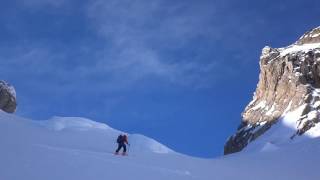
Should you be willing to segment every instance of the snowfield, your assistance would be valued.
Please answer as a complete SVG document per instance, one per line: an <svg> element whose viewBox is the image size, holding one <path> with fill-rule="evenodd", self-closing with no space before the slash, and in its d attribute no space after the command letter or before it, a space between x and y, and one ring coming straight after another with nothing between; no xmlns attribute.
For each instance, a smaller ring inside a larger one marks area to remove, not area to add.
<svg viewBox="0 0 320 180"><path fill-rule="evenodd" d="M71 118L55 117L46 121L34 121L0 112L0 140L1 144L0 153L0 180L119 180L239 180L309 180L320 180L320 174L315 163L320 162L320 142L318 138L305 138L301 141L294 143L287 143L283 145L268 141L268 138L264 138L264 144L262 148L212 159L204 159L187 156L176 152L150 138L136 134L128 135L131 146L127 157L112 155L116 147L115 140L120 132L104 124L81 118ZM284 125L283 128L291 128Z"/></svg>

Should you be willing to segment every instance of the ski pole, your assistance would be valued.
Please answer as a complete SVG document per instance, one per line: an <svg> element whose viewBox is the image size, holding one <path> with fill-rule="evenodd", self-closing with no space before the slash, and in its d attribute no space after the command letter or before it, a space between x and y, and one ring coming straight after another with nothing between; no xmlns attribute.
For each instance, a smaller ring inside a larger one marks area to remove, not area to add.
<svg viewBox="0 0 320 180"><path fill-rule="evenodd" d="M130 144L128 142L128 155L130 151Z"/></svg>

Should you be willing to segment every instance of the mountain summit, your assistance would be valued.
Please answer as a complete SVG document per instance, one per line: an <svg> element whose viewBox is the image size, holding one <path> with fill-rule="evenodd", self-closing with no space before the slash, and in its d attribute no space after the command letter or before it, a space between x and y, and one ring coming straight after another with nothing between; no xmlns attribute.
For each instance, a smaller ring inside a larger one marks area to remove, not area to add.
<svg viewBox="0 0 320 180"><path fill-rule="evenodd" d="M313 29L307 32L302 36L300 38L296 43L298 45L308 44L313 43L320 43L320 26L318 27Z"/></svg>
<svg viewBox="0 0 320 180"><path fill-rule="evenodd" d="M292 45L282 48L272 48L268 46L264 47L260 59L260 72L258 84L252 100L247 106L242 114L242 121L236 133L227 140L224 149L224 154L228 154L240 151L248 145L248 144L267 132L269 129L286 121L290 121L290 125L284 126L292 130L282 135L288 141L292 141L302 135L306 135L319 127L320 103L320 26L302 35L301 38Z"/></svg>

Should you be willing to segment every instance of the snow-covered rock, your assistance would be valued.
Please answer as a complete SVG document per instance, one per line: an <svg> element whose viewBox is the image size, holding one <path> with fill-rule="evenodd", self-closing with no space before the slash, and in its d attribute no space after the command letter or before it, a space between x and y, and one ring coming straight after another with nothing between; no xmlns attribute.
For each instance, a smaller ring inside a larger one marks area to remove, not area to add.
<svg viewBox="0 0 320 180"><path fill-rule="evenodd" d="M17 106L16 97L16 92L13 86L4 81L0 81L0 109L6 112L11 113L15 112Z"/></svg>
<svg viewBox="0 0 320 180"><path fill-rule="evenodd" d="M307 32L299 38L299 40L294 44L301 45L306 44L319 43L320 41L320 26L318 27L313 29Z"/></svg>
<svg viewBox="0 0 320 180"><path fill-rule="evenodd" d="M299 110L300 113L295 113L296 117L292 120L293 124L291 127L290 136L282 135L288 141L292 141L299 136L304 134L308 134L313 131L319 121L320 111L320 58L320 26L306 33L296 42L288 47L280 48L272 48L268 46L263 49L260 58L260 70L259 81L253 99L245 109L242 115L242 121L236 133L228 139L225 145L224 153L227 154L240 151L253 141L268 131L273 131L276 127L287 119L290 113ZM294 118L290 115L290 119ZM311 134L319 134L314 132Z"/></svg>

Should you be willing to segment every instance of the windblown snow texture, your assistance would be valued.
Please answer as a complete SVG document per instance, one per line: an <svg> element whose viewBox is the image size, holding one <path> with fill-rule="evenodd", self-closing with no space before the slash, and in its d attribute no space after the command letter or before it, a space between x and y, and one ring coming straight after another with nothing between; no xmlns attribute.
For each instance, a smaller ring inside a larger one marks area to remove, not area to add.
<svg viewBox="0 0 320 180"><path fill-rule="evenodd" d="M129 156L117 156L113 155L116 145L115 140L120 132L104 124L95 122L88 119L74 117L70 118L56 117L46 121L36 121L30 120L6 113L0 111L0 140L1 144L0 153L0 180L86 180L90 179L99 180L109 180L113 179L130 180L219 180L257 180L282 180L286 179L295 180L305 179L310 180L318 180L320 175L314 162L320 161L320 142L318 138L307 138L295 143L281 143L281 138L291 126L279 126L279 130L273 135L265 134L266 138L260 143L264 146L256 145L251 151L238 153L214 159L201 159L180 154L157 142L143 135L129 134L129 140L131 144Z"/></svg>

